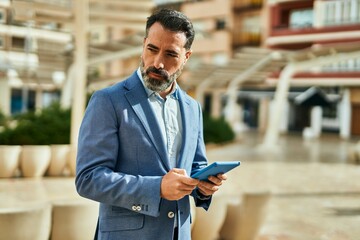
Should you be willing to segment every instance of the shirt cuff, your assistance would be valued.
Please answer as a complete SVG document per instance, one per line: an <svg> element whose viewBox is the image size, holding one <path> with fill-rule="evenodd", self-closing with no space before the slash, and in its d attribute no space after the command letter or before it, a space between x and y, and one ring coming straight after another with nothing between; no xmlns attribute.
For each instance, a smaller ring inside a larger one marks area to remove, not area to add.
<svg viewBox="0 0 360 240"><path fill-rule="evenodd" d="M197 188L196 191L196 198L200 200L208 200L212 197L210 196L206 196L201 193Z"/></svg>

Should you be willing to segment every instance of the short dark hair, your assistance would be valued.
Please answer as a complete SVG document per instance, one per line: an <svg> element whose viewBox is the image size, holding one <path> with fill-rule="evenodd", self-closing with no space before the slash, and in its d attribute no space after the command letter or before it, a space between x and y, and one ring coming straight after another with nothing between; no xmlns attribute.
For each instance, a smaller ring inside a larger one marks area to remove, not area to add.
<svg viewBox="0 0 360 240"><path fill-rule="evenodd" d="M188 17L186 16L182 13L176 10L163 8L159 10L154 13L149 17L148 18L146 24L146 33L145 37L149 36L148 35L148 32L150 28L155 22L159 22L165 29L175 32L184 32L186 36L186 42L184 47L188 50L190 49L195 36L195 32L192 24Z"/></svg>

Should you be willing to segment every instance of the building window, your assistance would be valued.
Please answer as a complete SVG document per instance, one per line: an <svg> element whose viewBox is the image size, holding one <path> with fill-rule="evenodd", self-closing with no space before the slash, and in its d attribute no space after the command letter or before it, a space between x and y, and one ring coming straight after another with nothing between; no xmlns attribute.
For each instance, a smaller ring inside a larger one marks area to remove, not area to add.
<svg viewBox="0 0 360 240"><path fill-rule="evenodd" d="M25 49L25 38L16 37L12 37L12 48L19 49Z"/></svg>
<svg viewBox="0 0 360 240"><path fill-rule="evenodd" d="M290 28L297 29L305 28L309 28L313 26L313 9L302 9L298 10L295 10L291 11L290 16Z"/></svg>
<svg viewBox="0 0 360 240"><path fill-rule="evenodd" d="M216 24L216 29L219 30L224 30L226 27L226 21L223 19L217 19Z"/></svg>
<svg viewBox="0 0 360 240"><path fill-rule="evenodd" d="M11 98L11 113L12 115L22 113L20 112L27 111L34 111L35 109L35 98L36 94L35 91L26 89L12 89Z"/></svg>

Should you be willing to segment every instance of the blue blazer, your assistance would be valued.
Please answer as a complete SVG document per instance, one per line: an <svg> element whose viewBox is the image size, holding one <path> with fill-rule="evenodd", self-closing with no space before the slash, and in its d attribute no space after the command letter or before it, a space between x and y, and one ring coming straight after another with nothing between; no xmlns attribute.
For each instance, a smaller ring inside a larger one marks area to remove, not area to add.
<svg viewBox="0 0 360 240"><path fill-rule="evenodd" d="M94 93L86 110L80 130L77 155L76 186L78 193L82 196L100 202L99 217L98 239L123 239L130 240L147 239L151 240L158 239L168 240L172 239L175 217L177 216L179 232L179 239L190 240L190 212L189 195L177 201L168 201L160 197L160 187L162 178L170 169L170 165L165 144L161 135L161 131L149 102L148 97L140 79L135 71L129 78L110 87L98 91ZM177 168L185 169L189 175L207 165L203 135L202 111L199 104L180 89L179 100L183 125L183 141ZM196 205L208 209L211 200L200 200L194 190L193 195Z"/></svg>

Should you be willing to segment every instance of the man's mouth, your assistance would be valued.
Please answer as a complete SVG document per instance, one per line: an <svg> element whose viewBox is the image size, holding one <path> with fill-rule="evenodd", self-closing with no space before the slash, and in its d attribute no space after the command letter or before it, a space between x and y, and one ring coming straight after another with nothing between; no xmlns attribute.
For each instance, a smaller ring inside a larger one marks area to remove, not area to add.
<svg viewBox="0 0 360 240"><path fill-rule="evenodd" d="M150 72L148 73L149 77L159 79L164 79L164 78L161 74L153 73L155 72Z"/></svg>

